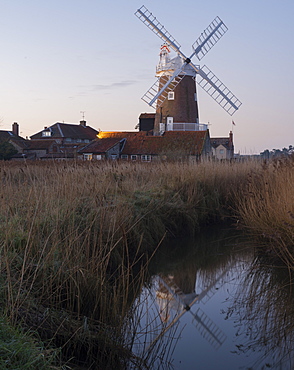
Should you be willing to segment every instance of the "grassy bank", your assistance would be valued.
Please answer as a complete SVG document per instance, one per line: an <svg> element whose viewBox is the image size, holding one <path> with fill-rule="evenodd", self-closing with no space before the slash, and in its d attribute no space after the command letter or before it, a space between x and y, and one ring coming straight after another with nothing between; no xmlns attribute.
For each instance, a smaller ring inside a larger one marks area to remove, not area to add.
<svg viewBox="0 0 294 370"><path fill-rule="evenodd" d="M257 162L237 163L211 163L192 165L179 163L141 164L111 162L107 163L11 163L1 162L0 167L1 192L0 197L0 239L2 288L0 294L4 314L12 324L19 323L35 331L48 346L61 348L62 358L67 360L72 357L88 366L119 368L131 357L123 333L130 304L137 294L144 279L147 257L166 236L192 235L204 224L221 222L238 215L241 224L253 230L258 234L265 233L261 228L254 228L249 216L258 199L268 189L265 181L266 175L270 177L270 183L281 191L280 170L288 183L288 172L293 172L292 162L278 167L273 166L263 167ZM288 207L287 190L285 192L287 221L294 209ZM262 209L256 209L256 218L260 219ZM264 187L259 186L264 180Z"/></svg>
<svg viewBox="0 0 294 370"><path fill-rule="evenodd" d="M21 370L27 370L36 369L40 370L57 369L51 365L59 358L58 353L51 349L45 349L41 342L37 342L35 338L27 333L23 333L22 329L13 328L3 317L0 317L0 369Z"/></svg>

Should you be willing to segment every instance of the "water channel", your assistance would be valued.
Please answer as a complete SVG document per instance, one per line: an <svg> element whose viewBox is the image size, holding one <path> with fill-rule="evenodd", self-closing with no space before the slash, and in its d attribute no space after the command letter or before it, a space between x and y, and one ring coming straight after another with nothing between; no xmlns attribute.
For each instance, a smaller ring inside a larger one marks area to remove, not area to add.
<svg viewBox="0 0 294 370"><path fill-rule="evenodd" d="M132 339L132 351L145 360L142 368L157 369L195 369L199 370L274 369L294 369L294 298L289 279L289 273L281 266L272 267L262 255L257 256L251 242L239 234L230 232L224 229L208 229L193 240L175 240L160 248L150 266L150 278L143 288L141 294L134 303L129 334Z"/></svg>

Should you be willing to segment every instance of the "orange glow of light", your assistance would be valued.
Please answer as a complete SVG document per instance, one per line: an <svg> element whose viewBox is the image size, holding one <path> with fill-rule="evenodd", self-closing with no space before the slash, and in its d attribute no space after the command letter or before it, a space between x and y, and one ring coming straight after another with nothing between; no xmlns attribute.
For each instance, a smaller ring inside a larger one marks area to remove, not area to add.
<svg viewBox="0 0 294 370"><path fill-rule="evenodd" d="M105 132L99 131L98 135L97 133L97 138L101 139L104 138L111 137L111 133L113 132Z"/></svg>

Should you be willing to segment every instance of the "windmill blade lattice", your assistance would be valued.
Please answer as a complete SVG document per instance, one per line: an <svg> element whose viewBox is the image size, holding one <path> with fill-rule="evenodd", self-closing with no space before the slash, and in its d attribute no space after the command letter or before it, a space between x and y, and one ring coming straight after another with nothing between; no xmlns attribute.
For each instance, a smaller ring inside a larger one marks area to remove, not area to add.
<svg viewBox="0 0 294 370"><path fill-rule="evenodd" d="M216 349L220 347L224 343L226 336L220 328L199 308L194 314L191 309L195 303L198 303L204 299L208 294L209 298L217 291L214 289L217 283L222 282L222 278L227 274L228 268L222 272L220 276L215 280L190 302L186 302L182 299L186 296L182 291L176 284L174 281L167 277L164 279L159 276L157 278L164 286L178 303L183 307L181 311L174 318L161 332L153 341L147 349L146 352L150 348L169 330L173 327L186 312L189 312L193 317L193 323L198 330L201 335Z"/></svg>
<svg viewBox="0 0 294 370"><path fill-rule="evenodd" d="M204 65L198 72L200 79L196 82L221 106L228 114L233 115L238 108L242 105L241 101L222 83L208 67Z"/></svg>
<svg viewBox="0 0 294 370"><path fill-rule="evenodd" d="M177 52L178 52L181 46L165 28L153 15L145 6L143 6L135 12L135 15L150 29L159 37L165 42L166 42Z"/></svg>
<svg viewBox="0 0 294 370"><path fill-rule="evenodd" d="M168 76L163 77L162 80L166 80L166 83L169 82L167 86L163 91L164 92L160 93L160 80L159 77L156 81L150 88L142 97L141 99L151 106L155 109L157 108L155 107L160 107L167 98L169 92L173 91L180 82L184 77L185 76L183 73L182 75L178 75L172 79L170 79L170 81Z"/></svg>
<svg viewBox="0 0 294 370"><path fill-rule="evenodd" d="M223 344L227 337L221 329L199 308L198 309L195 313L191 312L191 313L193 317L193 323L203 338L207 340L215 349L217 349Z"/></svg>
<svg viewBox="0 0 294 370"><path fill-rule="evenodd" d="M201 60L208 52L219 40L227 31L228 29L221 19L217 16L211 23L203 32L200 36L195 42L192 46L194 50L194 52L198 59Z"/></svg>

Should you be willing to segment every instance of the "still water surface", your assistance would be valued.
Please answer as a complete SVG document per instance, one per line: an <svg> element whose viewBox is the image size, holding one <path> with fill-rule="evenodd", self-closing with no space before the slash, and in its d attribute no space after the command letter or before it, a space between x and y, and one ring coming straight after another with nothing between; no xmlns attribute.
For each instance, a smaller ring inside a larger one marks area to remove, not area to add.
<svg viewBox="0 0 294 370"><path fill-rule="evenodd" d="M208 229L196 239L190 240L173 241L160 249L150 267L151 277L142 290L140 297L135 302L132 315L132 324L133 352L143 358L145 362L144 366L151 369L195 369L199 370L272 369L281 369L286 370L294 368L294 312L293 297L287 271L280 267L272 268L262 256L256 256L251 244L242 237L230 233L225 230Z"/></svg>

